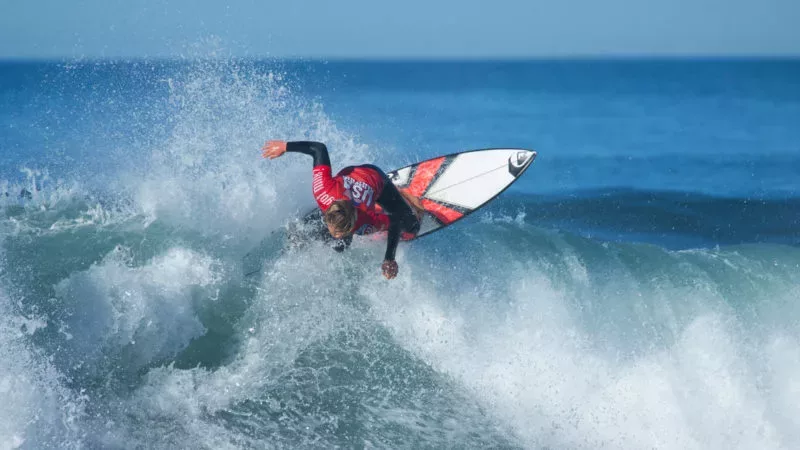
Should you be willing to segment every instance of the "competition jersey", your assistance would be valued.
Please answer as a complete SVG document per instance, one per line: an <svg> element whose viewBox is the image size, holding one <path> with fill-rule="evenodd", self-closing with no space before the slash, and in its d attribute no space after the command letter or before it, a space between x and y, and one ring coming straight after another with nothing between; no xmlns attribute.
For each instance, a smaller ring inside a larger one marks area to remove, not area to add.
<svg viewBox="0 0 800 450"><path fill-rule="evenodd" d="M348 199L352 201L357 210L357 218L355 226L355 234L363 235L388 230L389 226L389 218L375 202L383 190L385 182L381 173L371 168L362 166L352 166L342 169L336 176L332 176L331 166L322 164L315 166L313 170L312 191L317 204L324 213L334 201Z"/></svg>

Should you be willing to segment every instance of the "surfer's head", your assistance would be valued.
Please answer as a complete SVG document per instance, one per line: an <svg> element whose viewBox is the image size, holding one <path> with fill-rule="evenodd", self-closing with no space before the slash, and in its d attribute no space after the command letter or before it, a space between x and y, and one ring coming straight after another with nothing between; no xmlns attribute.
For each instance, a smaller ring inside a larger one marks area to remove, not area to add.
<svg viewBox="0 0 800 450"><path fill-rule="evenodd" d="M351 234L355 226L356 218L356 213L355 208L351 201L347 200L339 200L332 203L330 207L325 211L323 217L330 233L335 239L341 239Z"/></svg>

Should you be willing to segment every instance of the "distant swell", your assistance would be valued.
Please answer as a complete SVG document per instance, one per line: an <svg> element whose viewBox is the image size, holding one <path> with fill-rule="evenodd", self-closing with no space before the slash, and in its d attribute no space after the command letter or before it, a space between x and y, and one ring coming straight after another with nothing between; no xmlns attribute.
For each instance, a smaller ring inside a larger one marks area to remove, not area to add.
<svg viewBox="0 0 800 450"><path fill-rule="evenodd" d="M689 248L697 246L729 245L748 243L772 243L792 245L800 245L800 197L778 198L727 198L687 192L651 191L624 189L604 189L589 191L580 191L570 194L539 196L509 196L502 200L503 209L514 210L512 204L524 203L527 221L541 226L569 230L587 235L616 240L634 240L651 242L673 248Z"/></svg>

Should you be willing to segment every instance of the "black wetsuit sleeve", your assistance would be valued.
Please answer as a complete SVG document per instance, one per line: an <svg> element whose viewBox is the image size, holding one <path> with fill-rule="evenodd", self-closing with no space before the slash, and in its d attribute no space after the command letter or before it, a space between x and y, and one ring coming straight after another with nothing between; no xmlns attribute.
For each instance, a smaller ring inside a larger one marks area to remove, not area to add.
<svg viewBox="0 0 800 450"><path fill-rule="evenodd" d="M399 243L400 237L400 225L398 220L394 219L390 216L390 224L388 232L387 241L387 247L384 259L387 260L394 260L397 247Z"/></svg>
<svg viewBox="0 0 800 450"><path fill-rule="evenodd" d="M324 165L330 166L330 161L327 149L324 143L309 141L293 141L287 143L286 152L294 152L306 154L313 157L313 166Z"/></svg>
<svg viewBox="0 0 800 450"><path fill-rule="evenodd" d="M385 175L385 185L377 201L388 215L390 223L388 231L387 242L387 248L384 260L394 260L397 246L398 246L404 221L412 212L395 185Z"/></svg>

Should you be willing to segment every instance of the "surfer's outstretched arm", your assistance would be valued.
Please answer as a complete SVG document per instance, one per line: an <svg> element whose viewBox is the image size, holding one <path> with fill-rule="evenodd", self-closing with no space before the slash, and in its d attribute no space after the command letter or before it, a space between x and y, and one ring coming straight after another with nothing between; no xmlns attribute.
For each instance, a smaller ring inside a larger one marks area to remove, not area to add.
<svg viewBox="0 0 800 450"><path fill-rule="evenodd" d="M289 142L283 141L268 141L262 149L262 155L266 158L273 159L282 155L286 152L294 152L306 154L313 157L313 166L316 167L320 165L330 166L330 161L327 148L323 143L311 141L293 141Z"/></svg>
<svg viewBox="0 0 800 450"><path fill-rule="evenodd" d="M286 151L306 154L313 157L313 166L316 167L321 165L330 166L330 160L326 145L320 142L308 141L294 141L286 143Z"/></svg>
<svg viewBox="0 0 800 450"><path fill-rule="evenodd" d="M320 142L306 141L294 141L290 142L280 141L269 141L262 148L262 154L264 158L274 159L281 156L286 152L294 152L306 154L313 157L313 166L312 193L320 208L324 211L330 206L335 198L328 193L334 187L335 183L332 176L329 156L326 145Z"/></svg>

